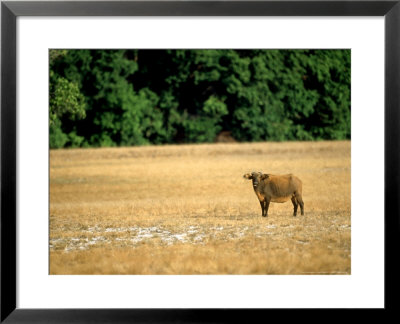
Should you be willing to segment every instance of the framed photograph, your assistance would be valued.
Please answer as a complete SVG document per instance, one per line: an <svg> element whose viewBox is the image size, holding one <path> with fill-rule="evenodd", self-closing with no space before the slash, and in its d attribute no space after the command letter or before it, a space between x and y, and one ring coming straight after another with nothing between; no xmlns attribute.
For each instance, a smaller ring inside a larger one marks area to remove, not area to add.
<svg viewBox="0 0 400 324"><path fill-rule="evenodd" d="M1 1L1 321L10 322L232 322L241 317L264 316L270 309L394 309L393 293L399 285L392 263L399 241L398 171L399 159L399 37L400 1L181 1Z"/></svg>

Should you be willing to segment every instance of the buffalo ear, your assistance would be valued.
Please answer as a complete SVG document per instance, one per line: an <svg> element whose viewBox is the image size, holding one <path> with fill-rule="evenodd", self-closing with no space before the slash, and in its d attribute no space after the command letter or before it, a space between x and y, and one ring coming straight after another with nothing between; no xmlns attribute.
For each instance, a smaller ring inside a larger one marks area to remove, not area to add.
<svg viewBox="0 0 400 324"><path fill-rule="evenodd" d="M269 179L269 175L268 174L264 174L262 175L261 175L260 179L263 180L267 179L268 177Z"/></svg>
<svg viewBox="0 0 400 324"><path fill-rule="evenodd" d="M250 174L247 174L243 175L243 179L244 178L249 180L252 179L252 175Z"/></svg>

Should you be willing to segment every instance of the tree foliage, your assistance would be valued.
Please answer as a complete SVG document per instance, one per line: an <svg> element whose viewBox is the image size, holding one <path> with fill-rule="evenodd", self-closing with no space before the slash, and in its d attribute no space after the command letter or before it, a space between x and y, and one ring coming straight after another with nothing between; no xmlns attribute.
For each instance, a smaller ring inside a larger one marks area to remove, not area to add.
<svg viewBox="0 0 400 324"><path fill-rule="evenodd" d="M230 131L237 141L272 141L297 140L350 139L350 50L50 50L50 147L104 146L212 142L220 131Z"/></svg>

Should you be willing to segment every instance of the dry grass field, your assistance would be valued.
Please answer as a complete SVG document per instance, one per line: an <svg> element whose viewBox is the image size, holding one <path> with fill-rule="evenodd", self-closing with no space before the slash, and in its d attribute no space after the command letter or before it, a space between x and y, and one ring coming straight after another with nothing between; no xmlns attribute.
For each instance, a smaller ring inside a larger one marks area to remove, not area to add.
<svg viewBox="0 0 400 324"><path fill-rule="evenodd" d="M351 274L351 141L337 142L244 143L156 146L124 148L53 150L50 153L50 213L49 226L50 274ZM262 217L260 206L250 181L243 179L243 174L253 170L276 174L294 173L302 180L305 215L293 217L293 203L271 203L268 217Z"/></svg>

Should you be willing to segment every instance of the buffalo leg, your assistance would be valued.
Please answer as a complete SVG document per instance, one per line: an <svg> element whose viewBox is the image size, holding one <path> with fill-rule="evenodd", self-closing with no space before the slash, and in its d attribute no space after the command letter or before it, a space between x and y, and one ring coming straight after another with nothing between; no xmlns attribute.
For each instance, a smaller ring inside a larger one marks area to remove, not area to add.
<svg viewBox="0 0 400 324"><path fill-rule="evenodd" d="M296 194L296 199L299 205L300 205L301 211L301 215L304 215L304 203L302 199L302 196L300 194Z"/></svg>
<svg viewBox="0 0 400 324"><path fill-rule="evenodd" d="M295 197L293 196L291 199L292 202L294 207L294 211L293 216L296 216L297 214L298 204Z"/></svg>
<svg viewBox="0 0 400 324"><path fill-rule="evenodd" d="M268 216L268 212L270 201L265 200L264 203L264 212L263 216L266 217Z"/></svg>
<svg viewBox="0 0 400 324"><path fill-rule="evenodd" d="M260 201L260 205L262 210L262 216L264 216L264 201Z"/></svg>

